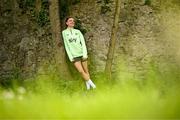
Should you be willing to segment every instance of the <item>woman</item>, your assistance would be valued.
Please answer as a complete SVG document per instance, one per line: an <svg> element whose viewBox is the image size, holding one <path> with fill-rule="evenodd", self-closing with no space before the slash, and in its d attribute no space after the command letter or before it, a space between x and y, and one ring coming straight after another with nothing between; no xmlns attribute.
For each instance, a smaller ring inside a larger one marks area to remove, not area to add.
<svg viewBox="0 0 180 120"><path fill-rule="evenodd" d="M65 21L67 27L66 29L62 31L62 34L66 51L70 61L74 64L75 67L82 76L85 81L87 89L88 90L91 88L89 87L96 88L96 86L92 81L90 78L90 74L89 74L87 61L88 57L87 54L87 50L84 38L82 34L79 29L74 29L75 21L74 23L74 18L70 17L67 17Z"/></svg>

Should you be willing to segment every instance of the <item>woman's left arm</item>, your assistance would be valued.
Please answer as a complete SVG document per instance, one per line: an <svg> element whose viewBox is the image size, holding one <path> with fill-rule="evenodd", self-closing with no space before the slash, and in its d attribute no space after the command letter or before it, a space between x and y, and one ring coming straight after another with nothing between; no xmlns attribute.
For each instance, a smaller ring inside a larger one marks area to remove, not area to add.
<svg viewBox="0 0 180 120"><path fill-rule="evenodd" d="M83 58L88 58L87 51L87 50L84 37L79 29L79 34L80 40L82 44L83 52Z"/></svg>

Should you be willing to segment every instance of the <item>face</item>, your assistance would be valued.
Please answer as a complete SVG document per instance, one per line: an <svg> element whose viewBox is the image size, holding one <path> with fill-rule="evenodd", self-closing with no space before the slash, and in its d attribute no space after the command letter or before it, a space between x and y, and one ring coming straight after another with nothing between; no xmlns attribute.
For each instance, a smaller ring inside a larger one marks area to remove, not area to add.
<svg viewBox="0 0 180 120"><path fill-rule="evenodd" d="M73 18L69 18L66 23L67 26L70 27L74 27L75 23Z"/></svg>

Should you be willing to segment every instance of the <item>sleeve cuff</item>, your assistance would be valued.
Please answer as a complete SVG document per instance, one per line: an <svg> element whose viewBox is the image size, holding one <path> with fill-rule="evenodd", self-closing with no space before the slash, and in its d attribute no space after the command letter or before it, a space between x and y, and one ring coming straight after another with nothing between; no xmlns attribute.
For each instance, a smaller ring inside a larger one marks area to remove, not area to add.
<svg viewBox="0 0 180 120"><path fill-rule="evenodd" d="M88 58L88 56L87 55L83 55L83 58Z"/></svg>

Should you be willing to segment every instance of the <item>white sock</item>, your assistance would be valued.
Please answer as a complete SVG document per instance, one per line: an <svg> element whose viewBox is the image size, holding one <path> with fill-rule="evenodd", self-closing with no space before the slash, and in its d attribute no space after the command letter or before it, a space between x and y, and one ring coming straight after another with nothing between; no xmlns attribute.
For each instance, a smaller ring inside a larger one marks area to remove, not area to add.
<svg viewBox="0 0 180 120"><path fill-rule="evenodd" d="M96 88L96 86L91 80L90 78L87 82L92 88Z"/></svg>
<svg viewBox="0 0 180 120"><path fill-rule="evenodd" d="M88 81L84 82L86 83L86 87L88 91L90 88L90 83L89 85Z"/></svg>

